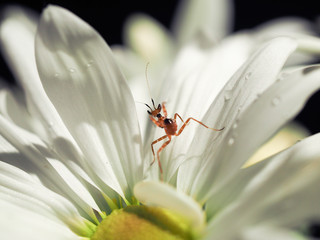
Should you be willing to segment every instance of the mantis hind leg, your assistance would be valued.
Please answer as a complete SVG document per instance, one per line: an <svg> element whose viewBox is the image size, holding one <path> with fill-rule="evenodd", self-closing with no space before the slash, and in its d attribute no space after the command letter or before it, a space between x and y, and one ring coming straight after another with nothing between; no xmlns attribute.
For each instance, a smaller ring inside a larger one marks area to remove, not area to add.
<svg viewBox="0 0 320 240"><path fill-rule="evenodd" d="M150 166L154 164L155 160L155 154L154 150L153 145L164 139L168 137L169 136L165 135L155 140L151 143L151 147L153 155L153 160L150 165Z"/></svg>
<svg viewBox="0 0 320 240"><path fill-rule="evenodd" d="M161 181L163 177L163 172L160 160L160 153L171 141L171 136L169 135L166 136L169 138L168 141L167 141L164 143L163 144L158 150L157 153L157 157L159 168Z"/></svg>

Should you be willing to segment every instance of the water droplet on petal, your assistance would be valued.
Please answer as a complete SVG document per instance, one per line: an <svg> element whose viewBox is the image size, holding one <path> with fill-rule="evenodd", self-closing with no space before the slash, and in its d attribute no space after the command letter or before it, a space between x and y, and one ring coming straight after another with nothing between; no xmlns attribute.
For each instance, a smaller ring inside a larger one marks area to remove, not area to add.
<svg viewBox="0 0 320 240"><path fill-rule="evenodd" d="M225 101L229 101L231 99L232 93L230 90L226 90L225 93L224 97Z"/></svg>
<svg viewBox="0 0 320 240"><path fill-rule="evenodd" d="M277 80L277 81L281 81L288 77L289 73L287 72L284 72L280 73L280 74Z"/></svg>
<svg viewBox="0 0 320 240"><path fill-rule="evenodd" d="M95 61L92 60L88 61L88 63L86 65L87 68L93 67L92 66L94 62Z"/></svg>
<svg viewBox="0 0 320 240"><path fill-rule="evenodd" d="M255 103L259 98L259 95L257 95L253 97L253 101L251 102Z"/></svg>
<svg viewBox="0 0 320 240"><path fill-rule="evenodd" d="M60 77L59 76L59 73L55 73L54 76L56 78Z"/></svg>
<svg viewBox="0 0 320 240"><path fill-rule="evenodd" d="M75 69L73 68L69 68L69 72L72 73L76 72L75 71Z"/></svg>
<svg viewBox="0 0 320 240"><path fill-rule="evenodd" d="M279 105L280 101L280 98L278 97L274 97L276 98L273 98L271 103L272 103L273 106L275 106Z"/></svg>
<svg viewBox="0 0 320 240"><path fill-rule="evenodd" d="M245 74L245 80L247 80L251 77L252 73L253 72L249 72Z"/></svg>
<svg viewBox="0 0 320 240"><path fill-rule="evenodd" d="M236 121L233 125L233 129L235 129L239 126L238 125Z"/></svg>
<svg viewBox="0 0 320 240"><path fill-rule="evenodd" d="M235 140L233 139L235 138L230 138L228 141L228 145L231 146L233 145Z"/></svg>

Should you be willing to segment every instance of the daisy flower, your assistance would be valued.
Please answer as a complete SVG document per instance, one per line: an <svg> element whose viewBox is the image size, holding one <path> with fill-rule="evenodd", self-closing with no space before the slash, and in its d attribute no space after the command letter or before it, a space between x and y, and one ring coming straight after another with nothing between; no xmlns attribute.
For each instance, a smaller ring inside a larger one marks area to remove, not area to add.
<svg viewBox="0 0 320 240"><path fill-rule="evenodd" d="M319 50L319 39L310 37L278 37L259 45L251 55L240 64L225 64L238 53L232 47L235 42L227 41L214 48L206 45L205 49L197 40L181 52L163 82L159 95L170 104L169 112L173 109L183 116L196 116L208 126L226 128L220 132L213 132L201 126L191 125L160 154L164 172L161 182L157 164L150 166L152 156L150 145L156 134L150 122L145 123L138 121L135 102L125 78L116 63L109 47L96 31L66 9L51 5L46 8L39 19L16 8L8 9L0 27L0 40L3 53L19 84L19 88L1 87L0 144L1 149L0 178L1 239L12 239L159 239L291 239L295 236L303 237L306 226L320 218L318 203L320 175L320 135L316 134L297 143L290 148L249 167L241 168L256 149L299 112L307 98L320 87L320 65L302 66L283 70L284 64L294 51L307 49L314 52ZM198 62L191 68L186 58L198 56ZM176 76L184 68L185 74Z"/></svg>

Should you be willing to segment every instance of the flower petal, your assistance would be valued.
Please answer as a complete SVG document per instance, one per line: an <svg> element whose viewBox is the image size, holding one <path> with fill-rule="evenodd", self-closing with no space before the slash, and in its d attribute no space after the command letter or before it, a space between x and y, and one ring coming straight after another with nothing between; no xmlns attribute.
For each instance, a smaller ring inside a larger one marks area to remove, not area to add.
<svg viewBox="0 0 320 240"><path fill-rule="evenodd" d="M252 154L284 124L295 116L303 107L309 96L320 88L320 66L313 66L300 69L291 73L287 73L287 77L282 80L275 83L260 96L246 111L241 114L237 120L237 126L232 128L225 138L224 147L220 150L225 152L217 156L224 164L220 165L219 171L216 175L217 179L225 177L226 173L231 174L234 170L236 166L242 166L245 161L247 161ZM231 145L227 143L232 137L234 141ZM254 129L264 129L260 131L251 131Z"/></svg>
<svg viewBox="0 0 320 240"><path fill-rule="evenodd" d="M276 37L282 36L286 36L294 38L297 36L299 37L304 35L308 36L317 35L314 31L312 23L304 19L296 17L284 17L282 18L274 19L265 23L260 25L251 32L253 36L257 41L261 42L272 39Z"/></svg>
<svg viewBox="0 0 320 240"><path fill-rule="evenodd" d="M276 37L282 36L286 36L294 38L308 37L312 36L316 34L313 23L304 19L296 17L284 17L269 21L259 26L252 31L251 32L252 38L254 38L256 42L260 42L261 43L269 40ZM297 65L305 63L315 62L316 57L302 52L294 52L287 61L286 65Z"/></svg>
<svg viewBox="0 0 320 240"><path fill-rule="evenodd" d="M29 113L35 117L42 124L33 125L37 128L34 129L42 138L47 140L57 136L65 137L69 139L69 135L56 111L44 91L36 68L34 52L34 44L37 21L37 17L35 13L19 7L10 7L5 10L4 18L1 22L0 27L0 39L1 49L5 58L15 77L22 86L25 94L28 109Z"/></svg>
<svg viewBox="0 0 320 240"><path fill-rule="evenodd" d="M32 131L34 122L27 110L27 109L24 102L23 103L24 98L23 93L20 91L16 89L10 89L6 87L5 87L0 90L0 113L4 116L9 120L13 122L17 125L21 127L30 131Z"/></svg>
<svg viewBox="0 0 320 240"><path fill-rule="evenodd" d="M39 183L34 181L28 174L6 163L0 162L0 182L1 184L0 193L2 201L7 202L9 201L17 206L22 207L26 210L40 214L47 217L52 220L56 220L60 219L60 222L63 222L71 228L74 228L75 231L79 233L86 230L85 220L82 220L77 210L69 201L57 194L44 187Z"/></svg>
<svg viewBox="0 0 320 240"><path fill-rule="evenodd" d="M319 174L320 168L320 150L319 146L320 140L320 134L316 134L303 140L287 150L275 155L263 169L255 176L231 205L215 217L209 225L210 237L220 239L232 239L246 228L263 223L270 223L274 226L284 227L293 229L299 227L305 221L319 218L320 214L318 206L318 200L320 196L320 192L319 188L320 178ZM223 231L222 227L227 223L233 225L233 231ZM235 216L241 216L241 221L233 217Z"/></svg>
<svg viewBox="0 0 320 240"><path fill-rule="evenodd" d="M169 34L165 28L158 22L152 18L146 15L142 14L135 14L128 19L125 24L124 31L124 42L135 52L141 56L146 62L150 62L156 66L160 64L159 68L164 64L166 64L174 50L172 40Z"/></svg>
<svg viewBox="0 0 320 240"><path fill-rule="evenodd" d="M133 98L125 81L113 58L111 51L100 35L87 24L65 9L55 6L50 6L44 10L41 18L36 39L36 60L40 76L45 89L67 127L83 152L94 173L104 182L123 196L123 191L130 195L130 189L134 189L132 185L143 177L140 150L141 143L138 123L135 114L135 108Z"/></svg>
<svg viewBox="0 0 320 240"><path fill-rule="evenodd" d="M1 234L1 239L12 239L41 240L45 239L52 240L59 240L84 239L74 233L64 224L63 224L56 219L56 220L51 219L37 212L31 211L23 207L18 206L8 201L4 201L1 196L0 200L1 218L0 216Z"/></svg>
<svg viewBox="0 0 320 240"><path fill-rule="evenodd" d="M146 61L143 59L137 54L130 49L124 46L118 45L114 45L116 46L112 46L112 51L116 60L118 65L128 80L128 82L129 86L134 78L134 77L139 76L143 73L143 69L144 71L146 66Z"/></svg>
<svg viewBox="0 0 320 240"><path fill-rule="evenodd" d="M196 114L202 117L221 90L226 83L244 62L247 60L251 53L253 43L248 34L237 34L226 39L216 46L211 45L207 47L201 45L198 41L194 41L186 46L180 51L174 64L161 89L160 96L170 103L172 107L184 115ZM181 89L178 93L176 90ZM201 104L201 108L197 107ZM235 57L235 52L237 52Z"/></svg>
<svg viewBox="0 0 320 240"><path fill-rule="evenodd" d="M300 235L298 233L291 230L281 228L273 227L275 226L262 225L264 226L259 226L247 229L244 230L244 231L239 239L244 240L257 240L255 239L264 240L271 240L269 239L276 240L286 240L299 239L303 240L302 236L298 236Z"/></svg>
<svg viewBox="0 0 320 240"><path fill-rule="evenodd" d="M297 142L307 137L308 136L310 136L310 132L305 128L301 125L300 125L296 122L289 122L291 123L287 124L279 131L269 140L260 147L259 148L250 158L244 165L243 167L247 167L248 166L256 163L277 153L291 146Z"/></svg>
<svg viewBox="0 0 320 240"><path fill-rule="evenodd" d="M81 185L74 176L69 176L72 174L66 172L66 170L62 163L58 164L54 161L52 153L47 149L45 145L37 136L18 127L13 124L0 115L0 134L11 144L3 146L9 150L11 145L15 147L23 157L17 161L26 159L26 163L17 163L16 165L30 171L40 179L42 183L52 190L56 191L67 198L77 206L79 210L86 214L94 220L97 220L91 208L98 209L90 194ZM17 157L15 154L13 157Z"/></svg>
<svg viewBox="0 0 320 240"><path fill-rule="evenodd" d="M204 226L205 216L200 205L190 197L181 192L178 191L171 186L165 183L148 181L144 181L139 183L135 185L134 190L135 197L144 204L148 204L166 208L176 212L189 219L195 227L200 227Z"/></svg>
<svg viewBox="0 0 320 240"><path fill-rule="evenodd" d="M241 195L245 188L254 177L260 173L269 162L269 160L265 160L255 164L249 167L242 169L235 174L223 185L216 189L206 202L206 212L208 219L212 219L221 211L231 204Z"/></svg>
<svg viewBox="0 0 320 240"><path fill-rule="evenodd" d="M191 0L187 0L185 1L181 1L181 4L178 9L178 12L175 19L173 23L173 29L175 33L178 43L181 45L189 41L200 33L207 35L207 38L214 40L219 40L223 38L231 29L232 21L233 20L232 15L233 10L232 1L226 0L203 0L199 1Z"/></svg>
<svg viewBox="0 0 320 240"><path fill-rule="evenodd" d="M276 81L278 74L288 57L297 47L297 43L293 39L281 37L273 40L264 45L238 70L224 87L215 100L209 109L206 116L201 120L208 125L220 127L225 126L225 131L218 133L213 133L204 128L199 127L193 141L198 143L191 145L185 159L193 159L194 156L201 156L192 161L192 160L186 162L179 168L178 184L181 188L188 192L194 187L192 191L200 192L204 195L208 194L208 189L212 188L213 178L216 178L219 172L225 176L226 172L220 172L220 168L227 165L231 168L230 159L226 158L229 154L229 148L233 146L234 141L233 128L240 129L237 125L239 114L243 112L257 97L263 91ZM245 162L233 162L232 171L237 171L240 166ZM243 148L242 155L246 152ZM228 176L233 173L228 172ZM242 143L245 144L247 140Z"/></svg>

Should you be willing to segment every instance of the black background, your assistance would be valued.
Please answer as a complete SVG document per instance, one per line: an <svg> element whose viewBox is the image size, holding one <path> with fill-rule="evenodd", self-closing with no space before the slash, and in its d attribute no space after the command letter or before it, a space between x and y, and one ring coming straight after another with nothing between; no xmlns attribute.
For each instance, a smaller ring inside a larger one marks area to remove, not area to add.
<svg viewBox="0 0 320 240"><path fill-rule="evenodd" d="M131 1L118 0L112 1L99 1L95 0L85 1L73 1L69 0L51 1L47 0L29 1L6 1L0 0L1 5L16 3L29 7L39 12L48 4L57 4L70 10L90 24L102 35L109 44L122 43L121 35L124 20L132 13L139 12L143 12L152 16L169 28L178 0L158 1L133 0ZM273 0L235 0L235 16L234 31L254 27L266 21L277 17L288 16L300 16L315 22L320 13L319 0ZM307 127L313 133L320 132L320 94L318 91L308 102L304 109L296 119ZM0 76L8 80L13 79L4 61L0 57ZM320 22L318 25L320 30Z"/></svg>

